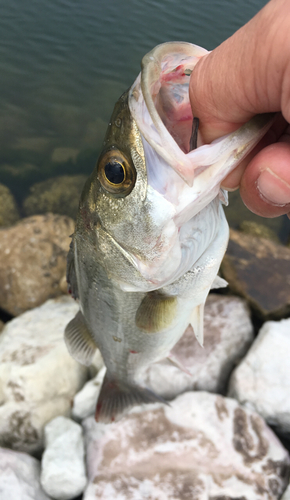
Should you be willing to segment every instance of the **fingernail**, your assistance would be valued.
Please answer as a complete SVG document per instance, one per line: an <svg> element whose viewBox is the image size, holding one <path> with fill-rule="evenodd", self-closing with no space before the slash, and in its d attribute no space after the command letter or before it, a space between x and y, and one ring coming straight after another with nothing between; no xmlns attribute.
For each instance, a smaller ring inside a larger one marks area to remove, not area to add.
<svg viewBox="0 0 290 500"><path fill-rule="evenodd" d="M221 189L222 188L229 192L233 192L239 189L239 185L238 185L235 187L227 187L223 185L221 185Z"/></svg>
<svg viewBox="0 0 290 500"><path fill-rule="evenodd" d="M256 182L256 185L262 200L270 204L278 206L284 206L290 203L290 185L274 173L273 173L271 169L266 168L266 169L262 171Z"/></svg>

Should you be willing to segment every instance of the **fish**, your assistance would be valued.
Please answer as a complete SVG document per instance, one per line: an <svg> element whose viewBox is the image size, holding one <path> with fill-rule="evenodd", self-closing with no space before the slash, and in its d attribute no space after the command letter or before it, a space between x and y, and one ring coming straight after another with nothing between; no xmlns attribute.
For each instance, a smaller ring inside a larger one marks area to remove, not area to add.
<svg viewBox="0 0 290 500"><path fill-rule="evenodd" d="M226 282L217 274L228 244L229 230L222 205L227 203L227 193L220 188L222 179L231 172L264 135L272 123L273 115L257 115L237 130L209 144L204 144L198 128L198 117L193 117L189 99L189 82L191 73L198 60L209 52L198 46L184 42L167 42L156 47L143 58L140 73L134 83L117 101L104 139L103 147L95 168L85 184L80 200L78 214L67 260L67 278L69 290L79 304L79 311L65 328L65 340L69 353L80 363L89 366L97 349L101 352L106 368L106 373L96 406L95 420L107 423L118 421L133 405L164 401L143 384L144 373L150 365L167 357L180 368L186 370L170 352L190 324L199 343L203 346L203 314L205 302L210 289L226 286Z"/></svg>

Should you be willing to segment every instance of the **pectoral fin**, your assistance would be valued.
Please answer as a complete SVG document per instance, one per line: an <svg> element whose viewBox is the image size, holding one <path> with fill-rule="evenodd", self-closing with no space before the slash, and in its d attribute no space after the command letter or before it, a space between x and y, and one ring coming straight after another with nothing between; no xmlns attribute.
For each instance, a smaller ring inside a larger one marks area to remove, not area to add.
<svg viewBox="0 0 290 500"><path fill-rule="evenodd" d="M211 286L211 289L216 289L223 288L228 286L228 282L219 276L216 276L216 277L213 282Z"/></svg>
<svg viewBox="0 0 290 500"><path fill-rule="evenodd" d="M192 326L197 340L201 346L202 348L203 346L203 326L204 308L204 304L200 304L199 306L195 307L191 315L191 317L190 322Z"/></svg>
<svg viewBox="0 0 290 500"><path fill-rule="evenodd" d="M82 313L79 311L74 318L70 321L66 327L64 336L66 345L68 350L70 354L75 360L84 365L89 366L95 353L97 346L90 333L87 327Z"/></svg>
<svg viewBox="0 0 290 500"><path fill-rule="evenodd" d="M168 296L158 291L154 291L146 294L139 307L136 313L136 319L135 317L136 326L148 334L156 333L169 327L176 317L177 303L177 297Z"/></svg>

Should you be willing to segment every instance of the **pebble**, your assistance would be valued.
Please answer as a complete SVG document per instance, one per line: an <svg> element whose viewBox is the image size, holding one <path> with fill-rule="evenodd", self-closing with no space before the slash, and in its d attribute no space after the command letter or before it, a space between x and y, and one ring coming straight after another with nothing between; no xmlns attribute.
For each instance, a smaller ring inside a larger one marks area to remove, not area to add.
<svg viewBox="0 0 290 500"><path fill-rule="evenodd" d="M68 418L59 416L47 424L45 428L45 450L42 458L41 469L41 483L45 492L53 498L57 500L69 500L74 498L82 493L86 485L87 480L84 459L84 448L82 427Z"/></svg>

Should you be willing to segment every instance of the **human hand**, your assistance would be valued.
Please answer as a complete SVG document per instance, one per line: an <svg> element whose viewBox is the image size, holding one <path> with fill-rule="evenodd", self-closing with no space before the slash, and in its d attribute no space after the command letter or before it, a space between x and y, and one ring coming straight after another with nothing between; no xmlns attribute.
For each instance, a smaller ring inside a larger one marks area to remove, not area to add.
<svg viewBox="0 0 290 500"><path fill-rule="evenodd" d="M256 114L270 112L278 113L270 130L254 149L240 164L235 170L224 179L222 186L229 191L239 187L241 196L246 206L256 214L266 217L275 217L286 213L290 219L290 44L290 8L288 0L271 0L253 19L208 55L202 57L192 72L190 83L190 98L194 116L200 119L200 130L203 140L207 143L238 128Z"/></svg>

